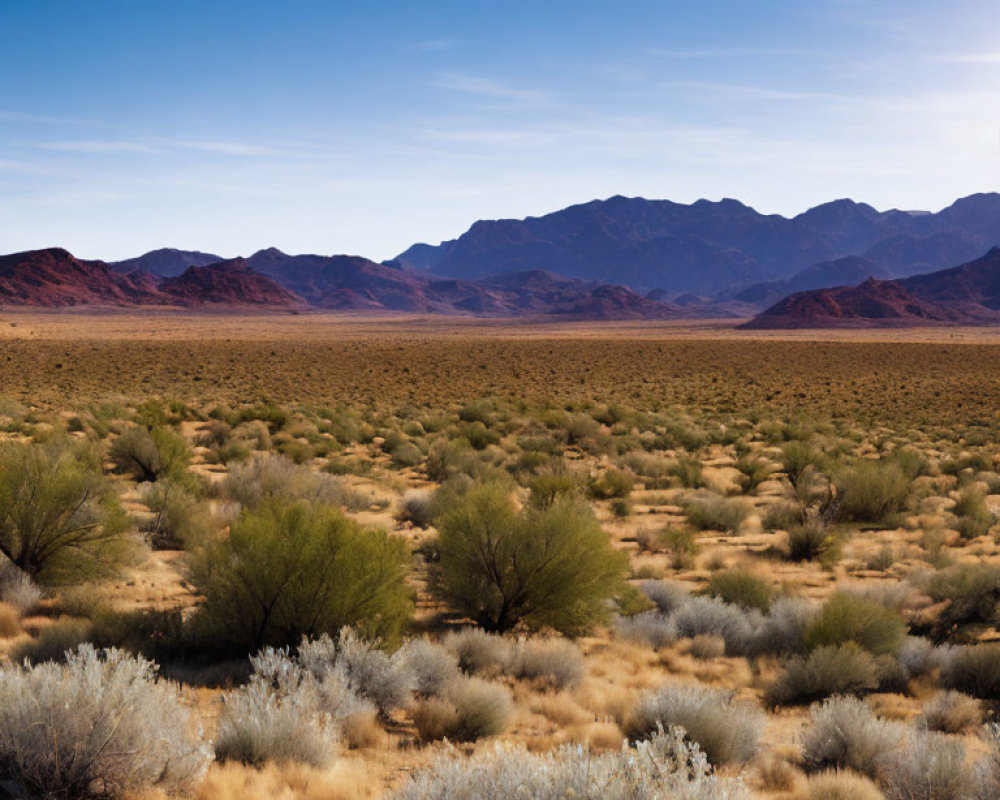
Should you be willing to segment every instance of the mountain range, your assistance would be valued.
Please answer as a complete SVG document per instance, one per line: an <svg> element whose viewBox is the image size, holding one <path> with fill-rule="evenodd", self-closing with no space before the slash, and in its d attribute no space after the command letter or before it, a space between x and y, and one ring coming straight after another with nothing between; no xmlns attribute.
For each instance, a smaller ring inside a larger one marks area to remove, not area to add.
<svg viewBox="0 0 1000 800"><path fill-rule="evenodd" d="M929 288L912 303L902 295L912 277L972 262L1000 242L1000 194L973 194L936 213L897 210L881 211L846 198L821 205L791 218L763 214L734 199L690 203L619 197L577 205L540 217L475 222L461 237L437 245L417 244L382 264L353 255L289 255L272 247L235 260L200 251L161 249L118 263L79 260L59 247L0 257L0 303L7 305L142 305L279 310L319 309L508 316L554 315L585 318L750 317L765 309L764 320L826 320L861 319L851 309L883 297L886 306L929 319L953 319L958 307L938 308ZM965 303L961 313L981 319L984 312ZM828 290L821 302L815 290Z"/></svg>
<svg viewBox="0 0 1000 800"><path fill-rule="evenodd" d="M794 293L775 304L743 326L750 329L895 326L933 323L962 324L1000 324L1000 246L981 257L965 265L899 280L881 280L871 277L855 286L842 286Z"/></svg>

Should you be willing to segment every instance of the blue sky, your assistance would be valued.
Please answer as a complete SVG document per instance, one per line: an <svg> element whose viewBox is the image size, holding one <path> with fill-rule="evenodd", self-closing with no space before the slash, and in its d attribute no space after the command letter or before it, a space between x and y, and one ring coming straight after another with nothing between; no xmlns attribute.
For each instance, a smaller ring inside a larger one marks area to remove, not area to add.
<svg viewBox="0 0 1000 800"><path fill-rule="evenodd" d="M354 252L383 260L414 243L459 236L475 219L537 215L578 202L619 194L678 200L739 198L763 212L791 214L843 195L884 207L939 209L961 195L1000 188L1000 30L995 0L888 0L573 2L434 2L179 2L0 0L0 253L59 244L87 258L124 258L162 245L207 250L230 256L273 245L291 252Z"/></svg>

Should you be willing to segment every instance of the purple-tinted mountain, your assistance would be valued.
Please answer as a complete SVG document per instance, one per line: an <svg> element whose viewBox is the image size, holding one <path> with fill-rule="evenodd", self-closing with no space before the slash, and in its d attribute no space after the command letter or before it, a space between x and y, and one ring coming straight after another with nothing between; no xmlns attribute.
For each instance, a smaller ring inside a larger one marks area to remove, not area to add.
<svg viewBox="0 0 1000 800"><path fill-rule="evenodd" d="M173 277L181 275L190 267L201 267L220 262L224 260L221 256L197 251L188 251L170 248L163 248L148 252L141 256L123 261L112 262L109 266L116 271L125 274L139 270L165 277Z"/></svg>
<svg viewBox="0 0 1000 800"><path fill-rule="evenodd" d="M749 328L867 327L937 323L960 324L1000 324L1000 248L994 248L981 258L960 266L898 280L880 280L870 278L856 286L842 286L795 293L783 299L745 325Z"/></svg>
<svg viewBox="0 0 1000 800"><path fill-rule="evenodd" d="M753 284L790 280L803 270L858 255L878 264L877 273L898 276L960 263L1000 243L1000 194L978 194L962 199L940 212L879 211L846 198L821 205L792 218L761 214L736 200L700 201L686 205L663 200L617 197L575 206L540 217L476 222L463 236L437 245L416 244L395 259L401 265L437 275L469 280L496 274L542 269L574 277L624 285L643 291L658 288L671 292L730 297ZM834 279L838 268L820 268Z"/></svg>

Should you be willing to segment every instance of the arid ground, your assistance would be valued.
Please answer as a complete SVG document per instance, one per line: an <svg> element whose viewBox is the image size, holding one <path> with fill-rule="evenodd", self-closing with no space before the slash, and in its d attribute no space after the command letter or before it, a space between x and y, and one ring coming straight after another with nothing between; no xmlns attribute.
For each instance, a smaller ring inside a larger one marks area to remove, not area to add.
<svg viewBox="0 0 1000 800"><path fill-rule="evenodd" d="M872 331L743 332L729 322L564 323L322 315L238 316L0 312L0 411L6 439L42 440L60 428L107 445L148 415L142 403L156 397L172 410L164 423L185 438L198 490L189 489L209 536L223 536L234 512L226 481L234 466L271 450L316 473L335 476L349 517L399 536L418 554L435 538L434 527L408 506L459 474L480 477L484 465L512 474L522 502L541 475L570 475L567 486L591 507L616 548L628 554L628 581L636 588L667 579L697 595L707 591L737 607L741 589L718 589L719 574L748 575L767 590L762 613L780 596L820 605L845 592L892 617L904 633L956 648L999 638L992 612L958 617L947 631L937 623L957 602L939 577L963 567L985 570L1000 562L995 512L1000 511L1000 328L948 328ZM619 621L580 637L583 674L563 688L512 674L493 675L513 696L513 714L500 740L540 752L571 742L602 752L619 748L641 693L668 684L697 684L732 690L739 701L768 704L794 653L744 653L721 628L691 635L675 631L659 642ZM445 747L423 742L409 707L348 734L332 768L214 765L198 797L383 797ZM98 624L94 610L193 609L200 599L186 578L184 549L153 542L122 577L82 590L55 589L9 633L4 650L20 654L59 625L72 642L75 620ZM747 763L719 765L720 775L739 775L754 797L813 797L800 745L810 710L806 701L769 704L761 748ZM856 690L883 719L918 728L926 706L943 686L969 688L929 665L894 667L893 678ZM995 686L969 702L946 735L965 745L968 764L987 751L979 725L990 718ZM454 620L428 591L425 559L418 557L409 580L418 593L414 629L441 638ZM115 476L124 507L141 531L156 512L147 489L119 470ZM222 690L199 678L189 690L211 734ZM824 531L796 555L793 538L815 512ZM850 512L822 494L834 487L841 499L866 494L865 478L879 485ZM898 659L903 645L860 643L879 659ZM265 443L248 444L240 428L263 418ZM896 489L864 471L870 465L892 471ZM815 634L832 645L858 641L858 635ZM987 592L997 592L1000 578L989 572ZM492 748L489 739L463 748Z"/></svg>

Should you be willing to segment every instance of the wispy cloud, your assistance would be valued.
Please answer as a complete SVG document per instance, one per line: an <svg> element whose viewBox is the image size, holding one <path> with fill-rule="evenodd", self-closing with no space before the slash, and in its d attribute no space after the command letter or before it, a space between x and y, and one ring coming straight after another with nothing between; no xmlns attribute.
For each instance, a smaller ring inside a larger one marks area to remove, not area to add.
<svg viewBox="0 0 1000 800"><path fill-rule="evenodd" d="M1000 51L993 51L989 52L967 53L953 53L941 54L933 57L933 60L946 63L967 64L1000 64Z"/></svg>
<svg viewBox="0 0 1000 800"><path fill-rule="evenodd" d="M93 140L89 141L59 141L34 143L33 147L40 149L64 152L90 154L106 154L145 153L149 154L161 152L147 144L134 141L106 141Z"/></svg>
<svg viewBox="0 0 1000 800"><path fill-rule="evenodd" d="M665 84L667 88L717 93L747 99L783 101L819 100L832 101L846 100L848 96L827 92L809 91L762 86L707 82L703 81L672 81Z"/></svg>
<svg viewBox="0 0 1000 800"><path fill-rule="evenodd" d="M178 140L170 142L170 146L181 149L194 150L239 157L284 157L298 155L298 152L290 149L235 141L200 141Z"/></svg>
<svg viewBox="0 0 1000 800"><path fill-rule="evenodd" d="M453 50L461 44L460 40L450 39L438 39L434 40L428 40L419 42L414 45L413 49L419 52L429 53L442 52Z"/></svg>
<svg viewBox="0 0 1000 800"><path fill-rule="evenodd" d="M107 127L104 123L89 120L37 114L18 111L0 110L0 121L32 124Z"/></svg>
<svg viewBox="0 0 1000 800"><path fill-rule="evenodd" d="M546 93L539 90L518 88L498 80L458 73L440 73L434 78L433 85L439 88L467 94L514 101L527 104L539 104L544 102L548 99Z"/></svg>
<svg viewBox="0 0 1000 800"><path fill-rule="evenodd" d="M800 48L774 47L710 47L692 49L676 48L647 48L642 51L647 55L658 57L681 60L697 60L734 59L762 57L816 57L823 54L815 50Z"/></svg>

